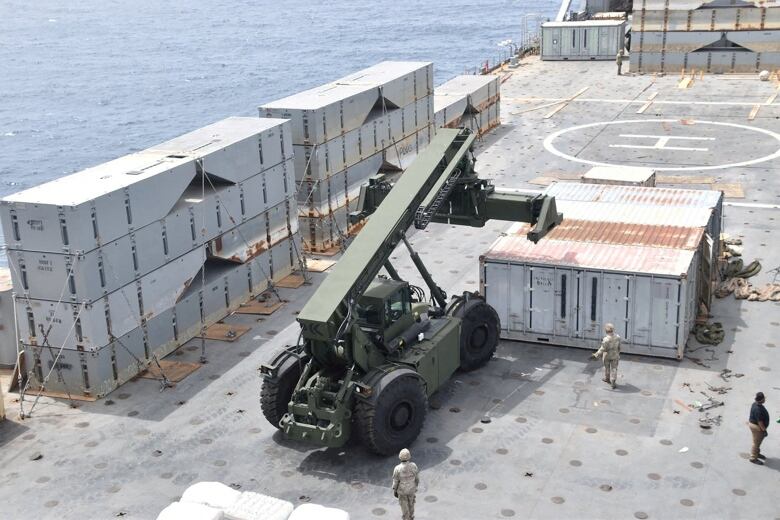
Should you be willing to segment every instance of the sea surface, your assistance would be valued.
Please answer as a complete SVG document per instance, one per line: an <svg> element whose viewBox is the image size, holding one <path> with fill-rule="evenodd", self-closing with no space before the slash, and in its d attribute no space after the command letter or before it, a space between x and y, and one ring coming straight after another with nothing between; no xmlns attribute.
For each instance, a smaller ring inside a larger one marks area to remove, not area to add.
<svg viewBox="0 0 780 520"><path fill-rule="evenodd" d="M436 85L490 60L491 64L508 49L497 44L509 38L520 41L526 25L534 26L534 20L552 18L558 10L558 0L447 0L375 2L352 0L229 1L225 0L154 1L148 0L0 1L0 197L155 144L231 115L257 115L257 105L324 83L383 60L421 60L434 62Z"/></svg>

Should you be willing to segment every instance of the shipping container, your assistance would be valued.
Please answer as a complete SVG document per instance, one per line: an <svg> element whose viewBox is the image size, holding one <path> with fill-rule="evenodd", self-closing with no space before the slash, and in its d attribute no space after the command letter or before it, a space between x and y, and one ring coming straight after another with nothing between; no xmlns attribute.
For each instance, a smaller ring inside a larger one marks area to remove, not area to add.
<svg viewBox="0 0 780 520"><path fill-rule="evenodd" d="M230 117L153 147L150 150L197 159L204 170L210 177L233 183L237 183L258 174L267 169L292 158L292 130L289 122L276 119L267 119L244 117Z"/></svg>
<svg viewBox="0 0 780 520"><path fill-rule="evenodd" d="M189 186L171 212L160 221L155 222L91 251L77 255L56 253L16 250L7 251L17 294L35 299L56 300L63 298L70 301L90 303L179 257L203 245L204 241L218 241L227 234L243 233L237 227L265 212L270 204L274 207L286 201L294 191L294 181L288 179L287 169L293 166L289 160L236 185L205 186L205 200L201 183L196 181ZM247 248L264 246L245 238L250 241Z"/></svg>
<svg viewBox="0 0 780 520"><path fill-rule="evenodd" d="M64 252L72 253L89 251L160 219L172 209L196 174L195 161L184 158L172 158L160 152L139 152L103 164L5 197L0 203L0 215L8 248L33 251Z"/></svg>
<svg viewBox="0 0 780 520"><path fill-rule="evenodd" d="M618 167L608 166L595 166L583 175L581 179L583 183L595 184L618 185L624 185L654 187L656 180L655 170L651 168L622 166Z"/></svg>
<svg viewBox="0 0 780 520"><path fill-rule="evenodd" d="M203 215L215 218L219 204L237 218L245 207L241 203L242 183L227 182L223 177L239 178L250 186L264 181L264 194L271 204L281 202L293 192L291 157L262 171L257 149L252 154L258 161L250 166L247 157L247 142L260 142L261 138L256 135L223 149L211 150L213 143L192 152L204 160L221 156L222 162L213 166L222 173L217 175L207 169L199 169L196 159L181 152L176 156L164 151L147 151L129 155L87 170L8 196L0 202L0 215L8 249L66 254L83 254L140 230L153 223L181 212L188 228L191 212L199 223ZM288 123L276 120L263 135L281 143L283 135L289 137ZM252 167L246 173L228 172L225 165ZM211 236L215 236L225 228L218 224ZM267 121L251 129L269 125ZM292 145L288 145L288 154L292 154ZM176 233L172 237L188 236Z"/></svg>
<svg viewBox="0 0 780 520"><path fill-rule="evenodd" d="M10 273L7 268L0 268L0 367L13 367L17 359L17 344L15 332L14 297ZM3 397L0 393L0 401Z"/></svg>
<svg viewBox="0 0 780 520"><path fill-rule="evenodd" d="M401 109L394 109L378 114L359 127L324 143L313 145L295 145L295 170L298 182L305 180L311 182L337 174L365 159L392 146L418 131L425 128L431 123L432 99L428 96L420 99Z"/></svg>
<svg viewBox="0 0 780 520"><path fill-rule="evenodd" d="M196 276L204 262L205 252L203 248L198 248L146 275L137 281L124 286L92 302L80 302L41 300L24 297L16 297L16 309L20 340L25 343L57 346L64 345L68 348L94 350L110 343L111 337L118 337L141 325L142 319L147 319L172 306L177 296L181 294Z"/></svg>
<svg viewBox="0 0 780 520"><path fill-rule="evenodd" d="M500 98L500 77L496 75L459 75L439 86L435 90L435 95L456 96L466 95L467 99L467 105L466 109L475 112L481 112L494 103Z"/></svg>
<svg viewBox="0 0 780 520"><path fill-rule="evenodd" d="M259 108L260 117L288 119L292 126L293 144L306 145L318 145L352 130L359 128L369 117L372 111L382 111L382 105L377 89L370 86L349 85L330 83L265 104Z"/></svg>
<svg viewBox="0 0 780 520"><path fill-rule="evenodd" d="M618 52L625 48L625 42L626 22L619 20L590 20L574 22L546 22L542 24L541 60L614 60Z"/></svg>
<svg viewBox="0 0 780 520"><path fill-rule="evenodd" d="M634 11L643 10L663 11L671 6L675 10L696 10L704 6L708 9L713 8L733 8L736 0L674 0L674 3L667 0L634 0L633 5ZM776 0L741 0L738 2L748 8L766 8L767 5L777 5Z"/></svg>
<svg viewBox="0 0 780 520"><path fill-rule="evenodd" d="M645 217L646 213L671 214L676 211L687 211L685 219L676 221L697 227L704 227L707 234L714 239L716 248L722 229L723 205L723 195L721 191L666 188L653 188L633 186L614 186L578 183L554 183L546 188L545 193L555 197L559 210L568 216L572 211L577 211L578 204L565 205L567 201L580 203L587 202L613 205L599 212L595 206L586 210L593 214L614 215L632 213ZM715 250L714 257L718 257L719 251ZM559 209L565 207L565 211Z"/></svg>
<svg viewBox="0 0 780 520"><path fill-rule="evenodd" d="M45 391L77 396L103 397L118 386L137 376L147 365L144 349L144 338L142 329L136 329L117 340L95 351L83 351L63 349L54 346L24 345L25 365L28 369L30 392L36 393L40 387L45 386Z"/></svg>
<svg viewBox="0 0 780 520"><path fill-rule="evenodd" d="M433 91L433 64L429 62L408 62L384 61L360 71L356 72L336 81L339 84L371 87L380 89L380 95L390 104L396 107L402 107L411 104L416 100L431 95Z"/></svg>
<svg viewBox="0 0 780 520"><path fill-rule="evenodd" d="M383 166L384 154L380 152L369 157L348 168L326 178L312 181L306 180L302 181L298 193L298 200L302 214L321 212L318 208L325 206L334 208L343 205L348 197L354 198L359 191L360 185L367 181L370 177L377 174Z"/></svg>
<svg viewBox="0 0 780 520"><path fill-rule="evenodd" d="M780 7L764 9L752 7L721 7L710 9L682 10L673 5L673 9L665 10L634 10L633 25L637 29L641 27L643 31L728 31L751 30L767 31L780 29Z"/></svg>
<svg viewBox="0 0 780 520"><path fill-rule="evenodd" d="M487 300L498 312L501 324L501 337L508 339L593 349L597 349L604 334L603 328L606 323L613 323L622 340L622 352L661 357L681 359L697 312L696 278L698 273L698 250L547 239L535 244L531 243L517 227L497 240L480 259L480 275L481 289Z"/></svg>
<svg viewBox="0 0 780 520"><path fill-rule="evenodd" d="M447 94L441 93L437 90L434 95L435 124L437 128L458 128L468 105L468 94Z"/></svg>

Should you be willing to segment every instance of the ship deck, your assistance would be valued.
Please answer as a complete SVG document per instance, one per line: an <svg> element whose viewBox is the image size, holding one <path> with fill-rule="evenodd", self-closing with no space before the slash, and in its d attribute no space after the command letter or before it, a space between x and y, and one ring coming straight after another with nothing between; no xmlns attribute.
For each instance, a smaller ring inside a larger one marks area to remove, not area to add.
<svg viewBox="0 0 780 520"><path fill-rule="evenodd" d="M691 338L688 357L680 362L626 355L621 358L619 385L614 391L601 382L601 367L582 350L503 341L493 361L475 372L457 375L434 396L423 432L410 450L422 473L416 519L557 518L780 518L775 494L780 487L780 425L772 427L763 447L768 459L764 468L747 463L751 437L745 422L755 391L764 390L773 422L779 413L780 303L736 301L731 297L715 301L711 313L726 328L725 342L704 348ZM0 500L3 518L107 518L124 513L126 518L152 518L194 481L216 481L298 502L309 501L348 510L355 519L401 517L389 485L395 457L377 458L357 444L341 449L322 449L288 442L261 417L258 367L298 336L295 314L328 273L311 273L312 283L297 289L278 289L286 304L272 316L232 315L225 321L252 325L252 330L234 342L207 341L207 363L172 388L161 390L156 380L139 379L123 386L101 401L76 403L42 397L30 418L18 420L14 393L6 396L8 419L0 424ZM724 231L743 238L745 259L760 259L765 266L753 283L773 281L769 270L780 264L780 243L777 239L780 210L780 103L773 101L779 86L747 76L698 76L688 88L679 88L680 76L616 76L613 62L542 62L529 58L502 85L502 125L478 144L477 171L503 187L535 188L546 178L570 178L597 163L658 167L670 186L705 188L711 183L727 185ZM509 224L493 221L480 230L433 224L411 239L440 285L452 293L478 289L478 257ZM705 399L700 390L726 402L709 414L723 419L710 429L699 428L700 412L685 405ZM170 356L177 361L197 362L201 350L197 339ZM394 263L402 274L416 280L407 253L399 251ZM710 391L707 385L732 387L724 396ZM723 380L723 368L745 376Z"/></svg>

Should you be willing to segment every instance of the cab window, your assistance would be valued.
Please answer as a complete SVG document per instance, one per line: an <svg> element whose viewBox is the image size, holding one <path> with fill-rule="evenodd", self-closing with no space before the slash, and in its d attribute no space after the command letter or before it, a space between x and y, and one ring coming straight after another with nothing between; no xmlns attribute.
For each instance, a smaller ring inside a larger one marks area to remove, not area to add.
<svg viewBox="0 0 780 520"><path fill-rule="evenodd" d="M386 302L386 324L389 325L395 322L403 316L403 315L411 312L410 302L406 291L399 291L390 297Z"/></svg>
<svg viewBox="0 0 780 520"><path fill-rule="evenodd" d="M361 305L359 303L356 307L359 322L372 327L380 327L382 324L382 315L380 311L381 307L374 304Z"/></svg>

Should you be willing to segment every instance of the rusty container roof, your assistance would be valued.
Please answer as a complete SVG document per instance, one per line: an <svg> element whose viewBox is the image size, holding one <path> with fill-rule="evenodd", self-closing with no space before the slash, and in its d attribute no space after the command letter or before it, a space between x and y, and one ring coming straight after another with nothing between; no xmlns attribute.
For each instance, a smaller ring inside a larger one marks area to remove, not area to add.
<svg viewBox="0 0 780 520"><path fill-rule="evenodd" d="M546 194L555 196L559 200L587 202L602 202L620 204L645 205L671 207L706 208L714 208L718 206L722 198L722 192L713 190L699 190L634 186L558 182L551 185L545 190Z"/></svg>
<svg viewBox="0 0 780 520"><path fill-rule="evenodd" d="M526 239L527 224L514 224L507 233L496 240L482 258L489 261L503 261L517 263L527 263L600 270L670 276L675 277L685 276L696 253L695 249L685 249L642 245L602 242L594 242L560 239L547 237L536 244ZM564 235L571 231L563 230Z"/></svg>
<svg viewBox="0 0 780 520"><path fill-rule="evenodd" d="M564 216L562 223L546 235L546 239L565 241L581 242L680 249L697 249L704 233L703 227L688 227L668 225L652 225L632 223L571 219ZM520 224L518 232L525 235L531 228L526 224Z"/></svg>

